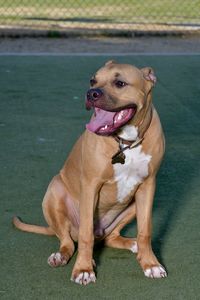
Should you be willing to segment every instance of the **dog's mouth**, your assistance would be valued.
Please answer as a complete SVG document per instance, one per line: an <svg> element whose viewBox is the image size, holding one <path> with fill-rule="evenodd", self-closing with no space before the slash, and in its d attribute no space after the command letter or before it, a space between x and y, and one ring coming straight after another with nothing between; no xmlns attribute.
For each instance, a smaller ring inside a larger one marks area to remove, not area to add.
<svg viewBox="0 0 200 300"><path fill-rule="evenodd" d="M94 109L94 113L90 121L86 126L86 128L92 132L97 134L100 135L110 135L116 131L134 117L135 113L136 113L137 107L133 106L134 107L121 109L120 111L115 112L103 110L103 109L95 107Z"/></svg>

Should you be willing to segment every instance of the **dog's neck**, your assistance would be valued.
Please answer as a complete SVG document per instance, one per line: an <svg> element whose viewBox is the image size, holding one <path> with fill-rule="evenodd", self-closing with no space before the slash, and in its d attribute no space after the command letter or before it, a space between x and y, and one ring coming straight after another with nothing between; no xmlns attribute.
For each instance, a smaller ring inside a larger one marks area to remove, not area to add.
<svg viewBox="0 0 200 300"><path fill-rule="evenodd" d="M121 129L117 134L118 139L122 141L124 144L128 144L133 143L133 142L138 140L139 139L143 139L145 133L150 125L152 118L152 112L153 108L152 105L150 105L143 115L141 119L137 119L137 122L135 122L134 118L133 120L121 128Z"/></svg>
<svg viewBox="0 0 200 300"><path fill-rule="evenodd" d="M153 106L151 103L150 105L147 109L145 113L143 115L138 125L138 133L139 131L138 135L140 138L144 137L145 133L148 129L151 123L153 115Z"/></svg>
<svg viewBox="0 0 200 300"><path fill-rule="evenodd" d="M119 133L116 135L121 139L127 141L135 141L137 139L138 135L138 128L131 124L126 124L128 125L123 126Z"/></svg>
<svg viewBox="0 0 200 300"><path fill-rule="evenodd" d="M135 123L139 126L135 126L134 119L130 122L121 128L121 129L118 133L113 136L116 141L119 145L119 149L112 157L112 164L120 163L123 164L125 163L125 159L126 157L124 153L125 150L134 148L141 144L143 142L145 133L148 129L150 125L152 118L152 111L153 109L152 104L147 108L145 113L141 114L142 116L139 123ZM139 120L137 117L137 121Z"/></svg>

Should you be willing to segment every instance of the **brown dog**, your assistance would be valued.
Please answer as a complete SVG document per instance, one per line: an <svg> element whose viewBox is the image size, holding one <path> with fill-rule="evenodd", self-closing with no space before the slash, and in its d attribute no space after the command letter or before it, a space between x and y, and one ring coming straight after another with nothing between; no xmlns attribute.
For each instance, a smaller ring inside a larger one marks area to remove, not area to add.
<svg viewBox="0 0 200 300"><path fill-rule="evenodd" d="M152 88L155 84L156 78L152 69L148 67L141 70L133 66L109 61L91 79L91 89L87 92L86 103L86 109L94 108L94 113L88 125L86 125L87 129L77 141L59 174L52 179L43 201L43 212L49 227L43 227L22 223L16 216L13 220L16 227L25 231L57 236L60 240L60 249L48 258L48 263L54 267L66 264L74 253L74 241L78 241L78 254L72 274L72 280L77 283L85 285L96 280L95 274L93 270L93 246L95 241L104 239L107 246L117 248L130 250L137 254L137 258L146 276L152 278L161 278L167 276L165 269L160 265L151 248L152 207L156 182L156 174L159 168L164 152L164 137L159 118L152 104ZM138 231L137 238L128 238L120 236L120 232L125 225L132 221L137 216L137 225Z"/></svg>

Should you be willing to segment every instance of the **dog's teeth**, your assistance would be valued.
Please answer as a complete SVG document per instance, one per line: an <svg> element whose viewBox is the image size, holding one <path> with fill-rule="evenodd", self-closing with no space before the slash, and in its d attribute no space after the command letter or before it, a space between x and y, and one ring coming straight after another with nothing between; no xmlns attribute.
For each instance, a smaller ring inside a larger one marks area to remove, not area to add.
<svg viewBox="0 0 200 300"><path fill-rule="evenodd" d="M106 130L108 127L108 125L105 125L105 126L100 129L102 130Z"/></svg>
<svg viewBox="0 0 200 300"><path fill-rule="evenodd" d="M120 120L123 118L124 113L125 112L121 111L118 116L117 119Z"/></svg>

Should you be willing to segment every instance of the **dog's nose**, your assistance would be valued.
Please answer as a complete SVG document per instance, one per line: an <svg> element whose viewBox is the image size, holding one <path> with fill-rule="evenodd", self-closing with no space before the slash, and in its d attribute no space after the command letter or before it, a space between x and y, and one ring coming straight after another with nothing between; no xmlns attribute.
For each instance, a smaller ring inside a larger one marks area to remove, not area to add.
<svg viewBox="0 0 200 300"><path fill-rule="evenodd" d="M96 101L100 99L103 94L104 93L100 90L102 89L90 89L89 91L88 89L87 96L87 100L92 101Z"/></svg>

